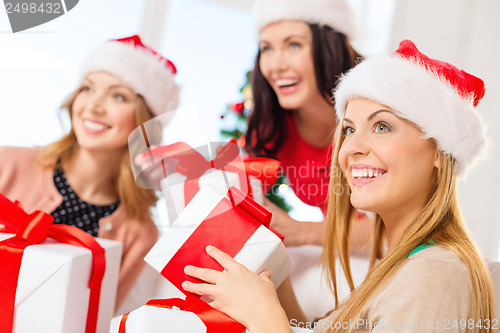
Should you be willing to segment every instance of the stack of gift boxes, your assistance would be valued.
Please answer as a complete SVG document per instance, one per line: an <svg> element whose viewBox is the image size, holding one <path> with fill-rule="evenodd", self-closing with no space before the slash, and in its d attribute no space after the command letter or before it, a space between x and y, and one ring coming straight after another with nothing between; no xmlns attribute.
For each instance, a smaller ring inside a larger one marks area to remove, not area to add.
<svg viewBox="0 0 500 333"><path fill-rule="evenodd" d="M235 141L219 148L215 159L209 161L196 150L184 144L177 144L155 148L149 152L155 161L166 159L176 160L175 172L161 180L161 188L168 207L170 224L160 239L144 259L186 296L181 298L152 300L143 306L125 315L112 319L111 332L125 333L162 331L169 332L244 332L245 328L224 314L214 309L202 299L183 290L181 283L186 280L198 282L184 274L184 266L191 265L222 271L222 267L205 252L206 245L213 245L227 253L250 270L258 273L264 270L273 271L272 280L276 287L286 278L293 267L293 263L278 234L270 228L271 214L262 207L263 197L262 181L266 182L275 177L278 164L274 161L261 159L242 160Z"/></svg>
<svg viewBox="0 0 500 333"><path fill-rule="evenodd" d="M144 259L186 297L154 300L123 316L112 319L115 301L122 247L118 242L94 238L76 227L52 224L53 218L48 214L38 211L29 214L24 211L20 204L0 195L0 259L2 263L0 274L0 333L28 333L36 332L65 333L105 333L110 332L236 332L244 332L245 328L198 297L185 292L181 287L182 281L194 279L184 274L184 267L188 264L222 271L222 267L205 252L206 245L214 245L254 272L268 270L272 272L272 280L277 288L288 275L293 265L278 233L270 228L271 214L263 208L263 185L276 178L277 161L261 159L242 160L235 141L217 149L217 157L209 161L194 149L182 143L158 147L148 151L154 161L175 160L175 171L160 181L168 209L169 225L162 237Z"/></svg>

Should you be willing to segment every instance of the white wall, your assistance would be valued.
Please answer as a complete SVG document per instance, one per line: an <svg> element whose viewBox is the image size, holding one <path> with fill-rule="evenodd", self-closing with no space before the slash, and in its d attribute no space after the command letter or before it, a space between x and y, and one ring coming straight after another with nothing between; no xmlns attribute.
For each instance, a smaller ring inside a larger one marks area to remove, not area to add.
<svg viewBox="0 0 500 333"><path fill-rule="evenodd" d="M490 128L488 135L491 141L488 160L471 171L466 180L459 183L459 198L464 216L473 235L484 255L490 258L497 258L500 235L500 174L498 167L500 160L500 65L498 58L500 51L500 1L496 0L417 0L398 0L395 7L393 25L389 45L389 50L395 50L400 41L407 38L412 39L421 51L432 57L449 62L483 79L486 87L486 93L478 107L478 111Z"/></svg>

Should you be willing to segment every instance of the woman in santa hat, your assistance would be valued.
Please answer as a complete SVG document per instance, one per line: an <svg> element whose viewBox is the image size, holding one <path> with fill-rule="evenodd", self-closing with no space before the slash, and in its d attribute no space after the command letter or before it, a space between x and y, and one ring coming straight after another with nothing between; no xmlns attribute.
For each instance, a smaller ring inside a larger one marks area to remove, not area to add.
<svg viewBox="0 0 500 333"><path fill-rule="evenodd" d="M319 207L325 216L332 154L331 142L338 121L331 92L335 87L337 79L361 60L361 56L354 50L350 43L355 34L356 26L354 14L347 0L256 0L253 13L259 41L259 48L251 78L254 106L249 118L246 140L246 148L252 155L272 157L279 160L288 179L291 188L300 200L309 205ZM285 237L284 241L297 264L291 275L291 281L299 302L310 319L323 315L333 304L334 299L328 299L329 291L319 264L325 232L325 223L297 221L269 201L264 206L273 213L272 226ZM358 211L354 223L352 251L365 255L368 251L369 236L373 227L373 217ZM358 282L365 276L368 264L366 258L357 258L354 265L355 277ZM343 297L351 292L347 281L339 281L339 289Z"/></svg>
<svg viewBox="0 0 500 333"><path fill-rule="evenodd" d="M484 127L475 107L484 94L484 84L482 80L445 62L429 58L418 50L412 41L404 40L391 56L381 56L363 61L342 78L335 92L336 110L339 121L335 143L327 220L327 237L324 246L326 266L333 286L338 277L334 262L341 260L346 278L350 281L349 255L350 231L355 208L376 212L375 240L371 250L371 268L364 282L342 303L338 298L334 311L316 325L314 332L365 332L374 330L401 331L417 331L490 332L499 327L494 310L494 295L488 270L461 217L456 190L457 177L463 176L485 149ZM188 266L185 272L208 283L200 284L186 282L182 285L189 291L214 297L212 305L242 323L252 332L290 332L290 324L268 277L269 273L253 274L217 248L209 247L206 251L225 268L224 273ZM291 321L292 326L299 326L298 321Z"/></svg>
<svg viewBox="0 0 500 333"><path fill-rule="evenodd" d="M134 180L128 145L128 137L134 129L152 118L176 109L179 95L179 87L174 81L176 70L174 64L143 44L138 35L126 38L109 41L95 48L85 59L80 72L80 84L62 105L62 109L68 111L71 121L70 132L56 142L40 148L0 147L0 155L3 161L0 167L0 192L13 200L19 200L26 211L40 210L48 212L54 217L54 223L69 224L80 228L94 236L123 242L123 253L119 279L116 306L120 306L143 268L143 258L157 240L158 231L151 217L150 208L158 201L153 189L138 188ZM157 139L161 138L161 129L157 129Z"/></svg>

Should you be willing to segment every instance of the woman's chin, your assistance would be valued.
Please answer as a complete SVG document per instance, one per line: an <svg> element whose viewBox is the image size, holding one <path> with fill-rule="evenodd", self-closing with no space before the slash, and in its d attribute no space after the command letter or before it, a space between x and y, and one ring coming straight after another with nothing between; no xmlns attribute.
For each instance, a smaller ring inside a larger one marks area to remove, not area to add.
<svg viewBox="0 0 500 333"><path fill-rule="evenodd" d="M367 202L366 200L362 200L358 198L355 198L351 197L351 205L358 210L369 212L374 212L375 208L372 202Z"/></svg>

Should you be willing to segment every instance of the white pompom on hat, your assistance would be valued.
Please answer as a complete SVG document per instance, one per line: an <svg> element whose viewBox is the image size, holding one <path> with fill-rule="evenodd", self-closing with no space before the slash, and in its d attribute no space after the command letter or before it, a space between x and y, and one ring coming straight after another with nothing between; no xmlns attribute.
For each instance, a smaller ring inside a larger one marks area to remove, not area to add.
<svg viewBox="0 0 500 333"><path fill-rule="evenodd" d="M109 41L95 48L85 59L80 72L80 82L82 82L87 75L93 72L104 71L116 76L137 93L143 97L151 112L157 116L176 109L178 104L180 88L175 81L176 67L171 61L165 58L152 49L143 44L139 36L135 35L133 36Z"/></svg>
<svg viewBox="0 0 500 333"><path fill-rule="evenodd" d="M350 40L354 39L356 35L356 24L354 12L347 0L255 0L253 7L254 24L258 32L264 27L271 23L283 20L299 20L311 24L326 25L343 34Z"/></svg>
<svg viewBox="0 0 500 333"><path fill-rule="evenodd" d="M355 98L367 98L389 107L400 117L410 121L421 129L424 138L433 138L436 142L438 149L454 158L456 175L464 175L469 168L484 152L486 144L485 129L480 117L476 110L476 106L485 93L484 81L448 63L430 58L420 52L411 40L403 40L398 49L390 56L378 56L363 61L341 78L334 94L337 117L343 119L348 102Z"/></svg>

